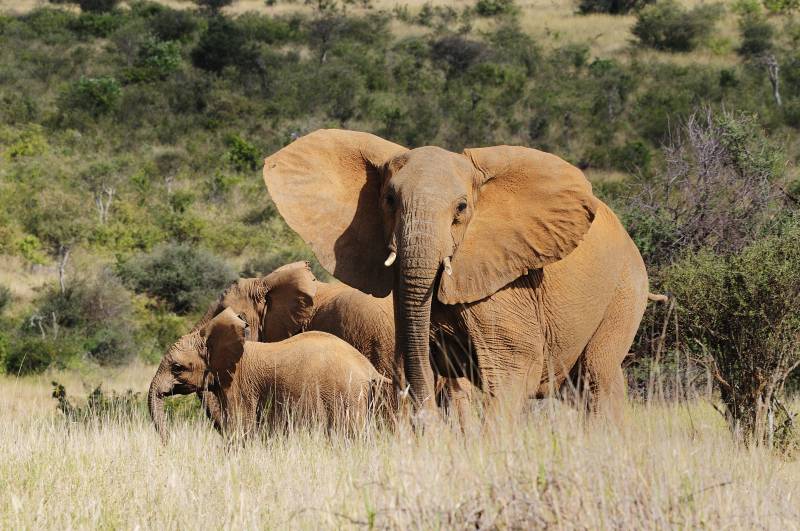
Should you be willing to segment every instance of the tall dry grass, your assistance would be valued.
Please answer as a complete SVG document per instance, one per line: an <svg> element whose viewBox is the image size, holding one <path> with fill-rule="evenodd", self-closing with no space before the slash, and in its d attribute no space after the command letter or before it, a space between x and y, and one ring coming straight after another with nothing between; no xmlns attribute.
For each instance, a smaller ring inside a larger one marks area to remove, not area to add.
<svg viewBox="0 0 800 531"><path fill-rule="evenodd" d="M466 434L446 427L434 427L419 437L404 429L397 433L375 432L358 439L327 438L322 432L302 431L230 448L203 421L180 421L173 427L170 445L162 447L146 416L70 426L59 416L50 397L49 378L0 378L0 482L0 528L307 528L539 528L748 528L797 529L800 525L800 464L776 458L763 450L736 447L719 417L707 403L631 407L622 430L581 422L575 411L555 401L536 403L520 421L503 424L491 432ZM142 367L99 375L50 375L66 383L71 392L80 391L79 380L105 379L107 388L144 390L151 368Z"/></svg>

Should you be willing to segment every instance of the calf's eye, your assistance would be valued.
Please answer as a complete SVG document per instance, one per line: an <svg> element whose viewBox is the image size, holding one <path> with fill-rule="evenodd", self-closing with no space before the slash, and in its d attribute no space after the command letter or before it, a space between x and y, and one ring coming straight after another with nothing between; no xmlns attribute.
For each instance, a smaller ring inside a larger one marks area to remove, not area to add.
<svg viewBox="0 0 800 531"><path fill-rule="evenodd" d="M458 213L461 213L465 211L467 207L467 205L466 201L462 201L458 203L456 209Z"/></svg>

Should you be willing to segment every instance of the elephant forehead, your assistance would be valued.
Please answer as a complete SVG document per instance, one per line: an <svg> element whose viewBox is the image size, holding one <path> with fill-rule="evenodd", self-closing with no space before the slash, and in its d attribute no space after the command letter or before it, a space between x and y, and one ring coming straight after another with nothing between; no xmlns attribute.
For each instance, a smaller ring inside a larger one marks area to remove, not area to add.
<svg viewBox="0 0 800 531"><path fill-rule="evenodd" d="M174 360L180 362L197 355L202 345L202 340L199 331L182 336L170 349L168 355Z"/></svg>
<svg viewBox="0 0 800 531"><path fill-rule="evenodd" d="M391 179L391 185L402 195L408 194L429 193L433 195L449 195L468 192L475 169L466 158L461 155L436 147L428 146L412 150L396 158L390 163Z"/></svg>

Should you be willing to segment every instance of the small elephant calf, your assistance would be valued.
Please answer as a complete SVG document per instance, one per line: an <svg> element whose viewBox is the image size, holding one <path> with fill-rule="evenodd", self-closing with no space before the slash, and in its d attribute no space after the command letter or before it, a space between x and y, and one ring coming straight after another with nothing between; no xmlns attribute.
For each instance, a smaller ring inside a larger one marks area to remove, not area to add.
<svg viewBox="0 0 800 531"><path fill-rule="evenodd" d="M263 423L273 429L285 425L290 418L307 421L321 421L329 428L357 429L369 416L377 389L391 385L391 381L379 374L365 357L343 340L324 332L306 332L276 343L247 342L250 332L247 322L228 308L197 330L182 337L163 358L149 389L148 403L153 422L163 441L167 440L163 398L176 394L188 394L206 389L216 397L221 408L220 429L224 435L253 433L258 425Z"/></svg>

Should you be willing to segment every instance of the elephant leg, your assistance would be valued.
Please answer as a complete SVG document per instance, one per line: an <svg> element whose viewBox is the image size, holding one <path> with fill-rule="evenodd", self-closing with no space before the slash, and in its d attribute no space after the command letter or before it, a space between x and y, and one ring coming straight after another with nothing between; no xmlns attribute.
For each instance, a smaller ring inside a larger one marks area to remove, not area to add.
<svg viewBox="0 0 800 531"><path fill-rule="evenodd" d="M197 394L201 401L201 403L208 419L211 421L214 428L218 433L222 434L222 412L219 401L213 393L209 391L198 391Z"/></svg>
<svg viewBox="0 0 800 531"><path fill-rule="evenodd" d="M544 358L544 336L537 311L532 287L536 280L527 277L523 277L481 302L464 308L461 313L462 328L468 332L472 356L476 363L479 375L470 375L473 382L484 391L484 418L489 420L515 416L521 411L532 389L537 389L542 377Z"/></svg>
<svg viewBox="0 0 800 531"><path fill-rule="evenodd" d="M581 386L585 391L589 413L605 416L617 424L621 424L626 396L626 384L621 365L634 339L647 303L647 286L640 286L632 282L626 282L618 289L600 325L586 346L582 357Z"/></svg>

